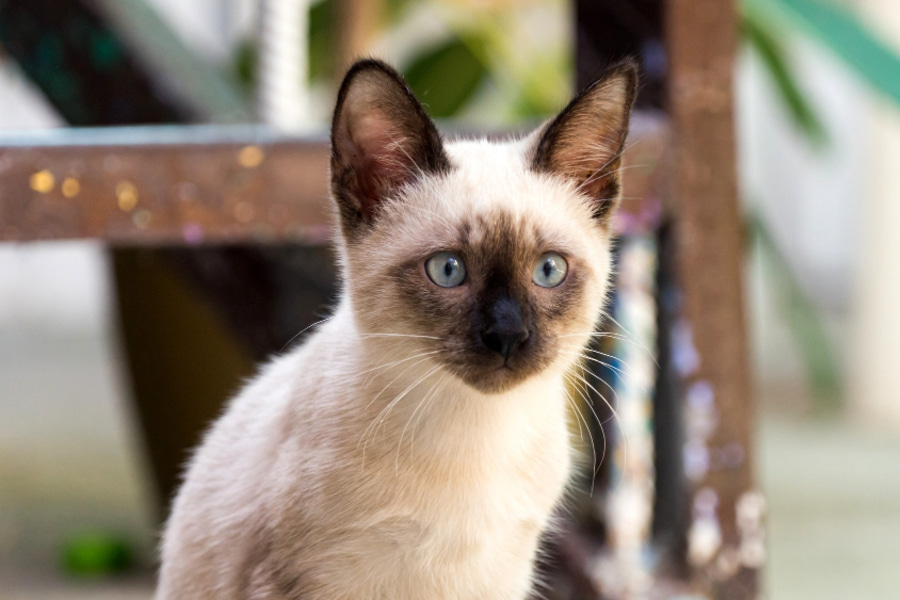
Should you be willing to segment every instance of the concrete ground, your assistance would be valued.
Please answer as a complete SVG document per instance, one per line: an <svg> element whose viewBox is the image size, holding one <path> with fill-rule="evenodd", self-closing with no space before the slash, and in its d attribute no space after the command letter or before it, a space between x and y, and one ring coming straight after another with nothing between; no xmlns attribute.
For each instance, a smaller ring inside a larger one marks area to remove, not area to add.
<svg viewBox="0 0 900 600"><path fill-rule="evenodd" d="M101 533L125 538L133 545L139 565L148 565L154 542L146 488L130 416L124 397L113 345L103 332L85 332L54 336L39 327L0 331L0 600L113 599L136 600L150 597L152 575L146 567L118 581L75 580L63 574L61 552L66 541L84 533Z"/></svg>
<svg viewBox="0 0 900 600"><path fill-rule="evenodd" d="M113 342L104 332L55 335L34 328L0 331L0 600L150 599L152 591L151 555L155 539L145 477ZM844 421L802 419L768 407L760 428L759 467L770 505L770 564L767 574L768 597L774 600L885 600L896 597L900 586L900 544L900 437L858 430ZM107 580L78 580L64 574L59 553L62 541L84 530L112 533L132 540L140 567L126 577ZM769 398L766 407L778 406Z"/></svg>
<svg viewBox="0 0 900 600"><path fill-rule="evenodd" d="M776 415L763 418L759 440L760 472L769 502L770 563L767 574L771 600L889 600L900 596L900 435L860 430L840 421L804 421Z"/></svg>

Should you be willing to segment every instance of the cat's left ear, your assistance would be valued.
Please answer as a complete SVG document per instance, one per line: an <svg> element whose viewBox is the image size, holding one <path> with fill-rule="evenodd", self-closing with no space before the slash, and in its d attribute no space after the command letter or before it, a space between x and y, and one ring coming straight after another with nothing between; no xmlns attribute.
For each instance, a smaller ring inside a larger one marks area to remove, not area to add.
<svg viewBox="0 0 900 600"><path fill-rule="evenodd" d="M621 194L620 169L631 109L636 95L637 81L637 67L633 61L627 60L607 70L598 80L579 95L553 120L542 129L534 149L532 167L535 171L557 174L574 182L578 190L594 200L594 215L605 222L619 201Z"/></svg>
<svg viewBox="0 0 900 600"><path fill-rule="evenodd" d="M346 75L339 92L332 125L331 138L332 143L331 168L332 192L338 205L345 233L351 238L375 220L383 203L397 194L403 186L425 175L443 172L451 168L438 131L399 74L384 62L368 59L355 63Z"/></svg>

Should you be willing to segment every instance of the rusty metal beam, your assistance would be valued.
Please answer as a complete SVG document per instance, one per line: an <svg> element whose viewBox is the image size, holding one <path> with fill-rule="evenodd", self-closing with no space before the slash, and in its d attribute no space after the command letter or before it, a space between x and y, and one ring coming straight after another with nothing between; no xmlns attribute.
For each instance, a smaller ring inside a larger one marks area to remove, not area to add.
<svg viewBox="0 0 900 600"><path fill-rule="evenodd" d="M328 146L324 137L303 139L284 137L260 127L196 127L177 127L70 130L0 136L0 241L94 238L114 244L188 244L232 242L293 242L316 244L326 241L330 227L327 184ZM649 196L661 180L657 167L666 145L666 128L660 120L639 114L634 121L632 141L636 142L626 159L625 185L629 199L624 202L625 211L638 212L643 208L638 198Z"/></svg>
<svg viewBox="0 0 900 600"><path fill-rule="evenodd" d="M676 215L678 256L686 319L682 333L685 372L687 457L686 473L692 485L690 523L687 535L688 557L696 587L706 595L721 600L748 600L757 598L762 549L761 498L755 490L752 457L753 411L748 363L742 278L744 239L736 182L732 78L737 37L737 16L735 0L720 2L697 2L693 0L669 0L667 18L667 39L670 70L669 106L672 119L674 146L672 181Z"/></svg>
<svg viewBox="0 0 900 600"><path fill-rule="evenodd" d="M257 128L178 127L87 130L20 135L14 140L0 138L0 240L40 240L74 238L98 238L114 244L181 243L256 241L293 241L319 244L327 238L327 174L328 148L324 139L288 139Z"/></svg>

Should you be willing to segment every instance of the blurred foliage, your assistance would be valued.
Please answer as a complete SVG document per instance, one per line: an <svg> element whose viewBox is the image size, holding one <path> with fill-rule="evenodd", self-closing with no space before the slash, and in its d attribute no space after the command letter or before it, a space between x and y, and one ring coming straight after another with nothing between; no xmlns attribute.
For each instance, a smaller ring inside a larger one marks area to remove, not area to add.
<svg viewBox="0 0 900 600"><path fill-rule="evenodd" d="M336 40L335 9L331 0L316 2L311 6L309 14L309 77L311 81L333 79L335 74L335 56Z"/></svg>
<svg viewBox="0 0 900 600"><path fill-rule="evenodd" d="M846 2L837 2L830 0L744 0L744 7L773 21L779 20L808 34L822 43L873 87L896 103L900 103L900 56L877 36L872 30Z"/></svg>
<svg viewBox="0 0 900 600"><path fill-rule="evenodd" d="M96 577L112 575L126 571L134 564L134 553L131 544L123 537L119 535L98 531L74 534L64 541L61 551L62 565L65 572L71 575L79 577Z"/></svg>
<svg viewBox="0 0 900 600"><path fill-rule="evenodd" d="M232 61L232 66L236 80L239 84L245 93L250 94L254 88L255 82L255 73L257 57L256 45L248 39L238 44L235 50Z"/></svg>
<svg viewBox="0 0 900 600"><path fill-rule="evenodd" d="M774 279L775 302L780 312L787 320L804 363L812 393L816 402L815 409L820 412L829 412L840 408L843 388L841 370L825 327L814 304L803 290L787 258L783 255L760 215L751 213L747 218L753 244L759 252L767 273Z"/></svg>
<svg viewBox="0 0 900 600"><path fill-rule="evenodd" d="M789 65L780 30L772 24L770 19L746 5L742 13L741 24L743 37L757 53L771 76L788 112L799 129L806 134L809 139L818 145L822 145L827 139L825 128L803 91Z"/></svg>
<svg viewBox="0 0 900 600"><path fill-rule="evenodd" d="M745 38L758 53L773 79L777 89L795 123L811 141L820 145L827 141L825 129L790 68L784 40L797 31L809 34L827 47L874 88L895 102L900 103L900 57L877 37L846 4L825 0L744 0L742 6L742 27ZM749 219L754 241L777 283L779 309L786 317L802 354L818 410L827 411L839 407L842 388L841 372L830 340L814 304L804 293L794 272L760 217L752 214Z"/></svg>
<svg viewBox="0 0 900 600"><path fill-rule="evenodd" d="M444 34L418 44L398 67L415 93L428 107L429 113L438 118L457 117L477 100L483 89L494 89L502 99L502 113L511 119L543 117L559 109L568 97L572 68L570 57L563 52L546 51L546 44L534 46L530 52L517 51L511 39L514 21L528 7L560 4L562 0L530 0L519 7L488 3L475 5L464 0L385 0L382 21L386 33L399 29L420 10L430 11L430 16L443 22ZM309 81L314 86L332 86L338 79L335 62L337 38L335 0L320 0L312 4L309 15ZM232 60L232 69L246 92L252 93L255 80L257 50L255 40L248 40L238 46Z"/></svg>
<svg viewBox="0 0 900 600"><path fill-rule="evenodd" d="M561 0L531 0L518 4L503 1L474 3L466 0L384 0L382 24L388 35L424 6L446 24L447 36L421 43L399 67L416 94L428 104L432 115L443 118L461 115L485 87L499 88L507 117L514 119L542 117L557 110L568 96L571 71L571 58L532 44L534 51L508 43L516 14L542 3L549 6ZM742 0L741 27L744 39L760 58L795 125L818 147L827 144L827 131L791 65L785 41L797 26L816 35L879 89L900 102L900 59L875 39L849 10L826 0ZM338 79L335 62L337 38L334 0L313 1L309 15L309 77L311 84L329 86ZM233 59L233 70L247 93L253 89L257 51L253 40L238 46Z"/></svg>
<svg viewBox="0 0 900 600"><path fill-rule="evenodd" d="M473 96L477 89L489 75L486 66L462 39L455 37L420 54L404 71L404 75L410 87L416 95L427 107L429 114L438 118L450 117L458 113Z"/></svg>

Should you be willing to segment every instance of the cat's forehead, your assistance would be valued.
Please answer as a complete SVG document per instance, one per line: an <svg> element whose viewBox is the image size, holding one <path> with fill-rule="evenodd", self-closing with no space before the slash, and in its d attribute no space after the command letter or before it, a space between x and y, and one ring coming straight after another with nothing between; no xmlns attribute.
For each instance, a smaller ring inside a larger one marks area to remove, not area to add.
<svg viewBox="0 0 900 600"><path fill-rule="evenodd" d="M463 202L468 205L483 204L504 204L508 210L514 211L519 207L524 208L530 203L529 192L535 191L535 185L539 178L527 165L528 147L523 139L498 142L480 139L478 140L461 140L450 142L445 147L453 167L443 180L462 197ZM503 198L514 193L521 197L521 202L502 202Z"/></svg>
<svg viewBox="0 0 900 600"><path fill-rule="evenodd" d="M476 170L480 167L495 172L499 169L510 170L525 166L525 158L529 141L525 138L513 138L505 140L490 140L486 138L476 138L472 139L458 139L446 141L445 149L453 164L466 170Z"/></svg>
<svg viewBox="0 0 900 600"><path fill-rule="evenodd" d="M426 225L430 235L460 237L465 244L477 244L483 240L514 236L521 243L543 245L549 238L557 241L564 238L581 237L590 229L591 214L588 206L565 181L536 172L530 168L529 144L525 139L498 143L481 140L466 140L448 143L446 148L452 167L449 172L424 183L411 200L411 214L419 225Z"/></svg>

